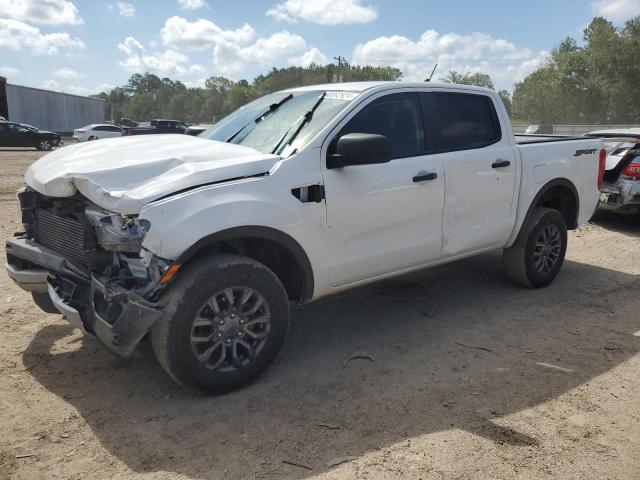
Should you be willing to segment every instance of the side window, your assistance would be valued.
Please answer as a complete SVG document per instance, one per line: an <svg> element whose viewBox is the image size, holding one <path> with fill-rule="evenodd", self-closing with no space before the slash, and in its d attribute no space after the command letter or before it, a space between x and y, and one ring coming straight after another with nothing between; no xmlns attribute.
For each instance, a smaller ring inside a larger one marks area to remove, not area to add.
<svg viewBox="0 0 640 480"><path fill-rule="evenodd" d="M373 101L352 118L349 122L340 132L336 138L349 133L366 133L382 135L388 139L391 145L393 158L402 158L422 155L425 151L422 117L417 94L409 93L400 93L384 96Z"/></svg>
<svg viewBox="0 0 640 480"><path fill-rule="evenodd" d="M121 129L119 127L115 126L108 126L110 127L106 127L108 131L115 132L121 132Z"/></svg>
<svg viewBox="0 0 640 480"><path fill-rule="evenodd" d="M438 141L438 152L480 148L496 143L501 139L501 133L498 118L492 101L488 96L462 93L433 93L435 100L440 126L437 133Z"/></svg>
<svg viewBox="0 0 640 480"><path fill-rule="evenodd" d="M94 127L93 131L105 131L106 129L106 128L102 126L101 126Z"/></svg>

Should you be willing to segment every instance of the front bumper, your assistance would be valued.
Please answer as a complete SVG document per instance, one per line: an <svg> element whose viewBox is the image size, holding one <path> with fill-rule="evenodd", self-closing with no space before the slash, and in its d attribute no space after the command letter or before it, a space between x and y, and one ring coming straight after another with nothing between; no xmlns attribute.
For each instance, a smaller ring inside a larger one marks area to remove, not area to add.
<svg viewBox="0 0 640 480"><path fill-rule="evenodd" d="M622 179L613 184L603 186L600 197L598 208L602 210L615 211L621 213L636 213L640 212L640 180Z"/></svg>
<svg viewBox="0 0 640 480"><path fill-rule="evenodd" d="M28 291L48 294L57 310L74 326L91 335L95 336L112 351L118 355L126 358L131 356L140 340L146 335L151 327L164 314L164 308L161 304L147 300L135 292L129 291L120 286L97 277L89 272L79 268L58 254L24 237L12 237L6 243L7 262L6 269L9 276L22 288Z"/></svg>

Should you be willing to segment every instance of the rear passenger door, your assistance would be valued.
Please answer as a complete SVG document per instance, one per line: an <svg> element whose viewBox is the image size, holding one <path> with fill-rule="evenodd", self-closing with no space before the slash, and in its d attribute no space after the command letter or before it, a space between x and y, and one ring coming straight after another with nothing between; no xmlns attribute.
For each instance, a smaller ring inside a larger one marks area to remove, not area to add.
<svg viewBox="0 0 640 480"><path fill-rule="evenodd" d="M480 92L435 91L422 97L424 108L438 119L438 126L432 134L445 168L445 201L443 219L443 254L448 257L493 246L498 247L503 246L512 232L514 209L514 197L517 165L515 150L508 137L509 127L501 124L493 98Z"/></svg>

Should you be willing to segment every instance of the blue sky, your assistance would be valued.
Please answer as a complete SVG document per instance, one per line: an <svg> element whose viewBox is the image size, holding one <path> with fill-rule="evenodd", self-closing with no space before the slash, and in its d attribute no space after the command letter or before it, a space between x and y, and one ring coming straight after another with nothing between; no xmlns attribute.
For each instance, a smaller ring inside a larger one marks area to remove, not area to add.
<svg viewBox="0 0 640 480"><path fill-rule="evenodd" d="M507 89L544 63L550 50L565 36L581 37L581 31L597 13L619 24L640 13L640 0L559 0L514 1L498 0L485 2L466 0L256 0L128 0L124 2L77 0L0 0L0 75L7 76L12 83L86 94L125 83L131 73L148 71L196 86L212 75L250 79L274 66L305 65L313 61L323 64L340 54L354 64L392 65L402 69L407 80L423 80L436 62L440 64L436 77L452 69L460 71L483 71L490 74L498 87Z"/></svg>

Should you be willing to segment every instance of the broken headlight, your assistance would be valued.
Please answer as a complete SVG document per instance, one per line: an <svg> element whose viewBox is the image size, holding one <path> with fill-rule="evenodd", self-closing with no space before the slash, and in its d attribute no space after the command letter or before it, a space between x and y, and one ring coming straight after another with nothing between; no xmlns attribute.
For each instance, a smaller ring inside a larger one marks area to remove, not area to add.
<svg viewBox="0 0 640 480"><path fill-rule="evenodd" d="M140 220L135 216L124 215L99 209L94 207L89 207L84 211L89 221L94 228L98 245L106 250L116 252L139 252L144 238L150 227L150 222L146 220Z"/></svg>

